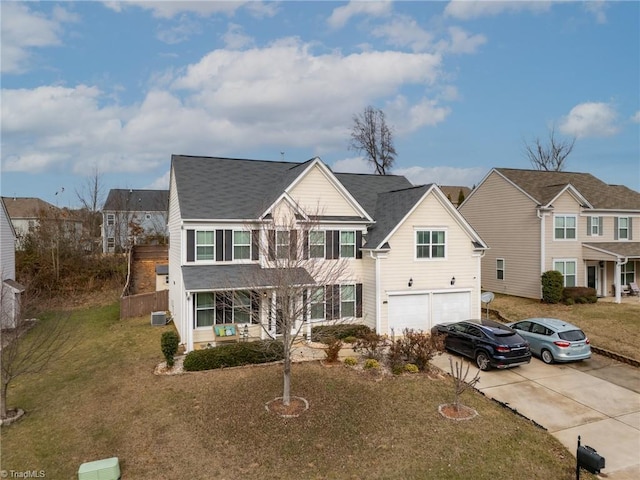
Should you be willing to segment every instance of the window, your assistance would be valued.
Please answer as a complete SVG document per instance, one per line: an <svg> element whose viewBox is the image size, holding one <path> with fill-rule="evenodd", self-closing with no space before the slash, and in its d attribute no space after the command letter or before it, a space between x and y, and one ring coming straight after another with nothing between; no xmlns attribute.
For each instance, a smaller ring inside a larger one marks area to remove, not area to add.
<svg viewBox="0 0 640 480"><path fill-rule="evenodd" d="M355 258L355 254L356 238L355 231L340 231L340 258Z"/></svg>
<svg viewBox="0 0 640 480"><path fill-rule="evenodd" d="M215 260L215 231L196 231L196 260Z"/></svg>
<svg viewBox="0 0 640 480"><path fill-rule="evenodd" d="M214 293L207 292L205 293L197 293L196 295L195 320L196 328L212 326L214 324L215 316L215 297Z"/></svg>
<svg viewBox="0 0 640 480"><path fill-rule="evenodd" d="M324 231L309 231L309 258L325 258L325 243L326 235Z"/></svg>
<svg viewBox="0 0 640 480"><path fill-rule="evenodd" d="M324 319L325 317L324 288L320 287L312 290L310 300L310 316L311 320Z"/></svg>
<svg viewBox="0 0 640 480"><path fill-rule="evenodd" d="M618 234L618 239L629 239L629 218L627 217L619 217L618 220L618 230L617 228Z"/></svg>
<svg viewBox="0 0 640 480"><path fill-rule="evenodd" d="M558 271L563 274L564 280L564 287L572 287L576 286L576 260L555 260L554 263L554 270Z"/></svg>
<svg viewBox="0 0 640 480"><path fill-rule="evenodd" d="M340 294L341 308L340 315L342 318L355 316L355 308L356 298L355 285L342 285L340 288Z"/></svg>
<svg viewBox="0 0 640 480"><path fill-rule="evenodd" d="M115 214L107 214L107 225L109 226L113 226L115 223Z"/></svg>
<svg viewBox="0 0 640 480"><path fill-rule="evenodd" d="M418 259L439 258L445 258L445 231L439 230L421 230L416 232L416 256Z"/></svg>
<svg viewBox="0 0 640 480"><path fill-rule="evenodd" d="M589 229L589 235L594 236L599 236L601 233L600 217L595 216L591 216L589 222L590 222Z"/></svg>
<svg viewBox="0 0 640 480"><path fill-rule="evenodd" d="M251 257L251 233L248 231L233 231L233 250L234 260L249 260Z"/></svg>
<svg viewBox="0 0 640 480"><path fill-rule="evenodd" d="M497 259L496 260L496 278L499 280L504 280L505 260L500 258L499 258Z"/></svg>
<svg viewBox="0 0 640 480"><path fill-rule="evenodd" d="M561 239L572 240L576 239L576 216L565 215L563 216L555 216L555 224L554 237L556 240Z"/></svg>
<svg viewBox="0 0 640 480"><path fill-rule="evenodd" d="M234 323L251 323L251 298L248 292L239 292L234 296L233 303L233 319Z"/></svg>
<svg viewBox="0 0 640 480"><path fill-rule="evenodd" d="M635 282L635 262L630 261L623 265L622 264L621 271L621 285L628 285Z"/></svg>
<svg viewBox="0 0 640 480"><path fill-rule="evenodd" d="M164 281L165 285L169 285L170 283L169 277L167 274L164 279Z"/></svg>
<svg viewBox="0 0 640 480"><path fill-rule="evenodd" d="M115 238L113 237L108 237L107 240L107 247L110 248L114 248L115 246Z"/></svg>
<svg viewBox="0 0 640 480"><path fill-rule="evenodd" d="M290 231L276 231L276 258L281 259L285 259L289 258L290 252Z"/></svg>

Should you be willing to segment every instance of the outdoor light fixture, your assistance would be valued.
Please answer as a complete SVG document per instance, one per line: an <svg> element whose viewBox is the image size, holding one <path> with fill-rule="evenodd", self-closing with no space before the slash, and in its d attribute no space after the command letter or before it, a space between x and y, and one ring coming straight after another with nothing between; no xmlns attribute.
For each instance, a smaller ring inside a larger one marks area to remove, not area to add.
<svg viewBox="0 0 640 480"><path fill-rule="evenodd" d="M413 283L413 279L411 277L408 282L408 287L412 287Z"/></svg>
<svg viewBox="0 0 640 480"><path fill-rule="evenodd" d="M456 280L454 275L451 279L450 283L452 286L456 284L455 283Z"/></svg>

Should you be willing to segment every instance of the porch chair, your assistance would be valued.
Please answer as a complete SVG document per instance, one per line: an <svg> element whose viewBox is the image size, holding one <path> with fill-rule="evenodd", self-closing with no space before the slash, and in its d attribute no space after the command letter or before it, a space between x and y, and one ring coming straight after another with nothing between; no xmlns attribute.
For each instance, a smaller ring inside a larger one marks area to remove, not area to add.
<svg viewBox="0 0 640 480"><path fill-rule="evenodd" d="M630 294L631 295L640 296L640 289L637 284L638 283L633 282L629 284Z"/></svg>

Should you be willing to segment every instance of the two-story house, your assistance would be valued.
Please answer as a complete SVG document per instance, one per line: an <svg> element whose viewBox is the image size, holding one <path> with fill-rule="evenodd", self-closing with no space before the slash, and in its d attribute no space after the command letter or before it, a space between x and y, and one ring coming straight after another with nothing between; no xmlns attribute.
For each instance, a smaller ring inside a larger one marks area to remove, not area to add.
<svg viewBox="0 0 640 480"><path fill-rule="evenodd" d="M600 297L614 296L619 303L622 288L637 280L640 266L640 193L623 186L607 184L588 173L580 173L496 168L491 170L458 209L491 248L482 260L483 288L496 292L537 299L541 298L541 273L555 269L563 274L565 286L585 286L595 288Z"/></svg>
<svg viewBox="0 0 640 480"><path fill-rule="evenodd" d="M275 287L283 277L284 264L279 259L298 260L289 264L289 279L304 287L300 299L290 299L290 304L306 299L309 307L303 310L296 324L319 324L330 321L365 323L381 334L401 334L404 328L428 331L433 324L480 316L480 259L487 247L436 185L413 186L405 177L335 173L317 157L302 163L172 155L169 200L169 307L181 339L187 351L215 342L214 326L227 323L244 324L251 338L278 335L278 313L287 299L279 298ZM328 285L323 274L338 264L345 266Z"/></svg>
<svg viewBox="0 0 640 480"><path fill-rule="evenodd" d="M133 245L141 243L165 243L168 233L167 226L168 190L111 189L103 206L101 231L103 244L103 252L108 253L120 252L128 249Z"/></svg>
<svg viewBox="0 0 640 480"><path fill-rule="evenodd" d="M24 291L24 287L15 281L15 258L16 232L9 218L4 199L0 199L0 293L1 297L0 304L0 328L15 328L18 322L20 311L20 295Z"/></svg>

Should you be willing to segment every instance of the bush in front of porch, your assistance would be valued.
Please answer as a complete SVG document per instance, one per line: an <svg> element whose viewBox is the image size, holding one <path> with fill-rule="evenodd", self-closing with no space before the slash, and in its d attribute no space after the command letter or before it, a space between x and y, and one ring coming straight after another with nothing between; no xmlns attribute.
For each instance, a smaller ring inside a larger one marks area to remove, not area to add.
<svg viewBox="0 0 640 480"><path fill-rule="evenodd" d="M268 363L284 359L284 349L281 341L271 340L265 341L245 342L223 345L212 348L191 351L186 356L184 362L184 369L187 371L198 371L254 364Z"/></svg>

